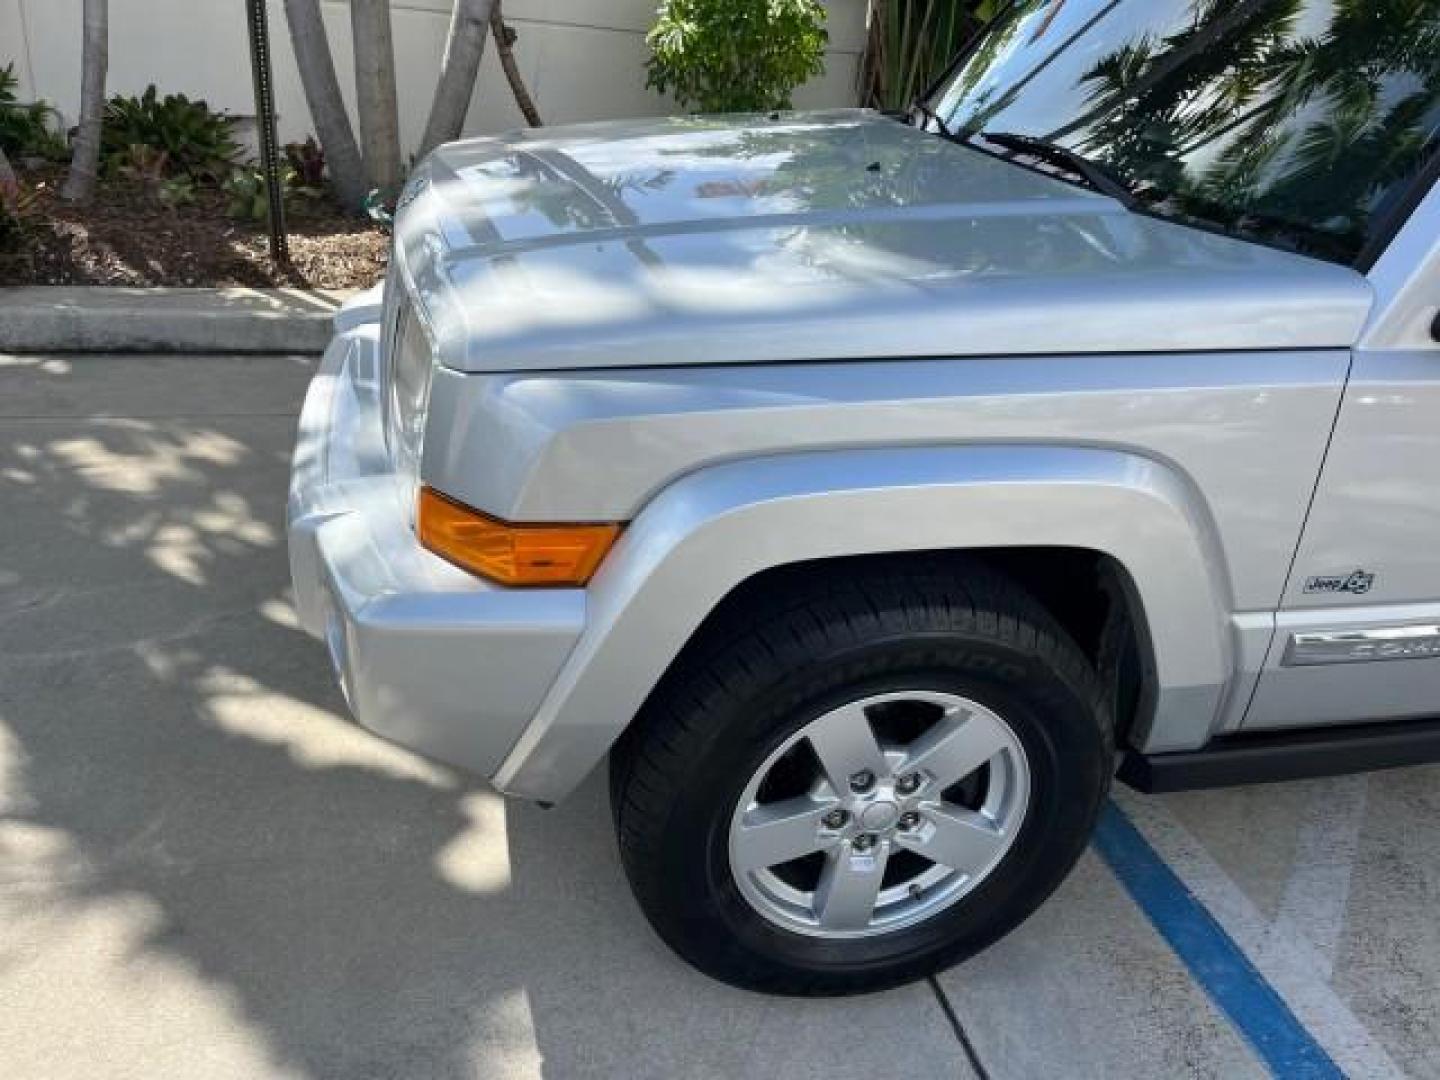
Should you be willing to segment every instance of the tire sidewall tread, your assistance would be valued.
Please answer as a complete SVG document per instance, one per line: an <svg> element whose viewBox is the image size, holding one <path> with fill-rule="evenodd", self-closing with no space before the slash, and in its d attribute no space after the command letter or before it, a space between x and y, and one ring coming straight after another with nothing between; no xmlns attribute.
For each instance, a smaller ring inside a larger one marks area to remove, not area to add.
<svg viewBox="0 0 1440 1080"><path fill-rule="evenodd" d="M982 564L860 574L839 583L820 576L721 610L668 672L611 756L612 801L622 861L642 909L663 939L700 969L727 982L763 991L812 995L876 990L910 981L970 956L1019 924L1059 885L1085 847L1108 787L1113 756L1112 723L1102 683L1080 650L1031 595ZM834 943L784 930L750 909L728 871L728 829L734 802L756 767L798 727L823 712L826 701L867 687L916 688L914 678L979 700L1009 720L1032 762L1032 802L1018 840L995 871L956 904L917 926L880 936Z"/></svg>

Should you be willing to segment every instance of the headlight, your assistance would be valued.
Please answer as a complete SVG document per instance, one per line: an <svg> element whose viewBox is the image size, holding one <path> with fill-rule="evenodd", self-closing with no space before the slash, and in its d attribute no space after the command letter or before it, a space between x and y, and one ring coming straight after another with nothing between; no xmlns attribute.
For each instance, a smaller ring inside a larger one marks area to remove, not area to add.
<svg viewBox="0 0 1440 1080"><path fill-rule="evenodd" d="M408 302L401 307L385 364L387 408L386 436L391 459L398 473L407 481L406 492L412 515L419 481L424 429L436 358L429 338L421 322Z"/></svg>

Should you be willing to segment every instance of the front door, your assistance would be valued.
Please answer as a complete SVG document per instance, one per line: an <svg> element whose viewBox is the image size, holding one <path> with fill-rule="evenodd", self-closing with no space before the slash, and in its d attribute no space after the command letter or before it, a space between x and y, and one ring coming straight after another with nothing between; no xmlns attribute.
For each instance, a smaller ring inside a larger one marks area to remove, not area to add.
<svg viewBox="0 0 1440 1080"><path fill-rule="evenodd" d="M1277 620L1276 633L1244 725L1246 730L1440 715L1440 314L1440 187L1434 187L1371 273L1378 295L1377 313L1355 357L1331 444Z"/></svg>

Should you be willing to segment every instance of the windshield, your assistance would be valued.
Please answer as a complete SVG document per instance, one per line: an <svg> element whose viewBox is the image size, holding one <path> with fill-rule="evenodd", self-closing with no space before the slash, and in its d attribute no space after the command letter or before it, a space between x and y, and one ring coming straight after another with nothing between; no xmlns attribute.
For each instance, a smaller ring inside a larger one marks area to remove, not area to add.
<svg viewBox="0 0 1440 1080"><path fill-rule="evenodd" d="M977 42L928 105L951 132L972 138L985 131L1021 134L1059 144L1104 166L1135 192L1139 206L1152 213L1348 263L1357 261L1435 152L1440 134L1440 0L1016 0ZM980 148L1008 154L1005 148L975 139Z"/></svg>

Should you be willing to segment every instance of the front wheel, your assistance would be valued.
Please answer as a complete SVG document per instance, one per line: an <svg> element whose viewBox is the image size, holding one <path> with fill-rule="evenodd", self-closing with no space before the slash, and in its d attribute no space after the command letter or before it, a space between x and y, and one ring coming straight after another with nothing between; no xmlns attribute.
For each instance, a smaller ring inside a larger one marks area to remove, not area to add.
<svg viewBox="0 0 1440 1080"><path fill-rule="evenodd" d="M733 608L680 660L612 756L612 790L623 862L640 904L662 938L699 969L735 985L778 993L831 994L876 990L926 975L974 953L1016 926L1056 888L1083 849L1109 782L1112 757L1109 715L1095 674L1076 646L1029 595L982 565L866 573L838 582L817 576Z"/></svg>

